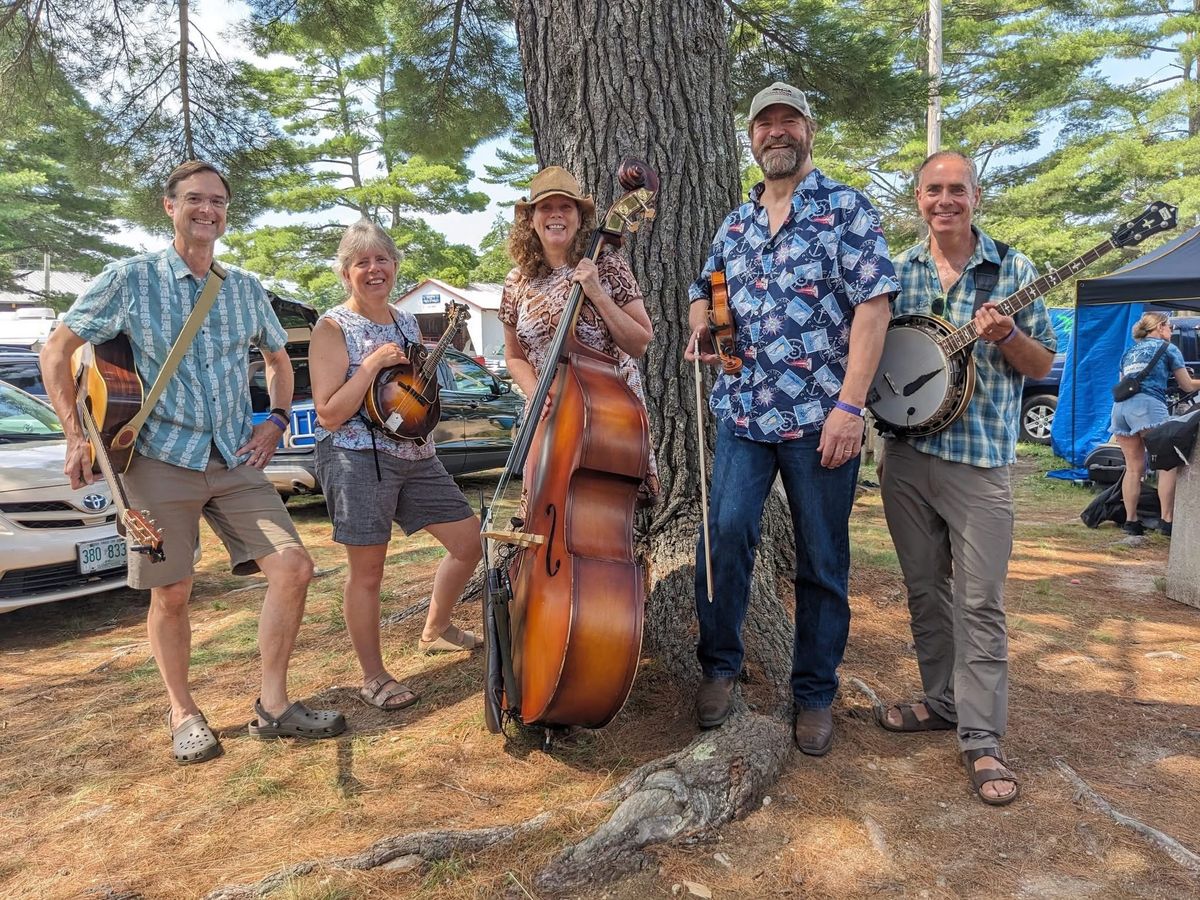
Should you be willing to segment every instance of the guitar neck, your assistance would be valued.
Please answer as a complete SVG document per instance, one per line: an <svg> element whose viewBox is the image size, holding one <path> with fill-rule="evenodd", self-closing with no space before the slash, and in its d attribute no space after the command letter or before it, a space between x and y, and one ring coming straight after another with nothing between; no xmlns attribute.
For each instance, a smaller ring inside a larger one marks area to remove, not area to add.
<svg viewBox="0 0 1200 900"><path fill-rule="evenodd" d="M78 404L78 412L92 447L95 458L103 476L111 488L114 503L117 507L122 525L126 524L129 518L130 508L128 499L112 465L98 427L85 401Z"/></svg>
<svg viewBox="0 0 1200 900"><path fill-rule="evenodd" d="M1065 265L1042 276L1009 296L997 304L997 312L1003 316L1014 316L1044 294L1049 289L1056 287L1119 246L1109 238L1069 262ZM973 321L946 336L941 343L948 356L967 348L979 338Z"/></svg>

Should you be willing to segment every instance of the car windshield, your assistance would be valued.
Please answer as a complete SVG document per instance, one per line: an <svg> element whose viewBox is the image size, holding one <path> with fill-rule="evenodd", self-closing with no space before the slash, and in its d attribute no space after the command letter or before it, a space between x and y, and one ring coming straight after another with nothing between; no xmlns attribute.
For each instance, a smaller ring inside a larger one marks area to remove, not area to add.
<svg viewBox="0 0 1200 900"><path fill-rule="evenodd" d="M62 438L62 426L52 409L47 405L5 383L0 382L0 444L21 441L31 441Z"/></svg>

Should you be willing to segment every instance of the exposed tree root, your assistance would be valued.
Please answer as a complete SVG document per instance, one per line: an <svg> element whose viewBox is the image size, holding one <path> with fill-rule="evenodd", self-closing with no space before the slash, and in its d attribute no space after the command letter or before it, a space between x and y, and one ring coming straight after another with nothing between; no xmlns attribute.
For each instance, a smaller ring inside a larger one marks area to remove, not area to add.
<svg viewBox="0 0 1200 900"><path fill-rule="evenodd" d="M319 870L339 869L346 870L368 870L405 856L418 856L427 863L448 858L454 854L479 852L543 828L552 818L548 812L518 824L461 831L429 831L383 838L354 856L300 862L280 869L253 884L221 886L206 895L204 900L245 900L265 896L284 886L293 878L309 875Z"/></svg>
<svg viewBox="0 0 1200 900"><path fill-rule="evenodd" d="M611 816L584 840L560 852L536 878L536 889L549 895L588 885L609 882L642 868L648 859L645 849L661 843L698 841L712 835L719 827L758 808L766 791L777 780L791 747L790 731L785 721L747 711L740 705L724 727L701 735L680 751L639 767L618 785L598 798L598 802L618 804ZM220 886L206 895L204 900L246 900L265 896L287 885L290 880L324 870L368 870L411 855L427 864L461 853L480 852L540 830L550 823L553 814L546 812L518 824L462 831L431 831L386 837L353 856L303 861L279 869L255 883Z"/></svg>
<svg viewBox="0 0 1200 900"><path fill-rule="evenodd" d="M599 799L620 802L610 818L586 839L563 851L535 878L537 890L554 894L590 884L609 882L643 867L648 859L644 849L657 844L701 839L712 834L717 828L758 808L767 789L777 780L791 747L790 729L783 720L738 710L722 728L700 735L682 750L640 767Z"/></svg>
<svg viewBox="0 0 1200 900"><path fill-rule="evenodd" d="M1122 825L1137 833L1150 843L1164 852L1176 862L1195 876L1200 876L1200 856L1179 843L1176 839L1138 820L1124 814L1115 809L1080 777L1064 760L1057 759L1054 764L1082 797L1098 810Z"/></svg>

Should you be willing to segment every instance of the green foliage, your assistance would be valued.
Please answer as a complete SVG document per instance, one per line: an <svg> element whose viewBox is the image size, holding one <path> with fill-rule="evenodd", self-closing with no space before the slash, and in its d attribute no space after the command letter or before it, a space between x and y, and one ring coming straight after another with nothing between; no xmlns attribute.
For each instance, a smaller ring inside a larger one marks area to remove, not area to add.
<svg viewBox="0 0 1200 900"><path fill-rule="evenodd" d="M298 285L308 300L323 308L345 295L329 264L347 216L367 216L389 229L405 256L397 279L401 287L431 275L461 286L478 263L470 247L452 243L413 214L475 211L487 207L487 195L469 189L470 175L463 158L475 145L510 128L520 96L513 51L499 8L491 4L440 7L402 0L380 4L318 2L279 6L272 0L257 0L249 35L262 53L288 53L296 64L254 73L250 80L286 133L297 165L264 183L265 198L273 209L302 215L308 224L269 225L227 238L237 257L248 268Z"/></svg>
<svg viewBox="0 0 1200 900"><path fill-rule="evenodd" d="M512 224L509 218L501 214L495 220L492 228L483 239L480 246L481 252L477 264L470 274L469 282L486 283L503 283L508 273L514 265L507 249L507 239Z"/></svg>

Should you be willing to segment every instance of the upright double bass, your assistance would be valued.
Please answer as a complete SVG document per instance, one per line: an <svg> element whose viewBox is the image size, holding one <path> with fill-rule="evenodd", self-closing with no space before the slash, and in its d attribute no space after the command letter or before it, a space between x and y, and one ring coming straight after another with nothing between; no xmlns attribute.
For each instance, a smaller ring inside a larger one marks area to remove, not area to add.
<svg viewBox="0 0 1200 900"><path fill-rule="evenodd" d="M633 525L638 488L647 474L650 456L649 429L644 408L626 382L616 359L579 342L575 328L584 295L578 282L570 291L525 421L519 432L482 525L487 574L485 609L485 717L490 731L500 733L506 719L546 728L543 748L548 750L555 728L568 726L603 727L618 713L629 694L640 657L644 602L644 576L634 554ZM590 240L586 256L595 261L607 244L620 244L624 230L636 231L641 222L653 218L658 176L644 163L627 157L616 174L625 193L613 205ZM512 476L522 471L536 435L538 449L526 476L526 516L511 529L495 530L491 517ZM538 416L550 395L554 398L548 416ZM496 553L505 544L512 553Z"/></svg>

